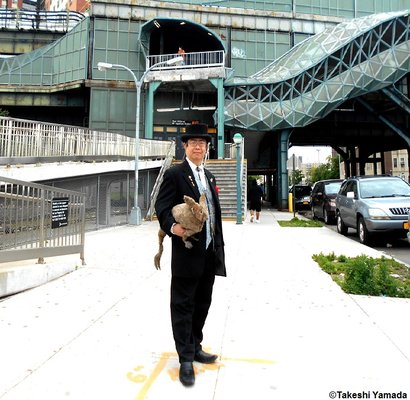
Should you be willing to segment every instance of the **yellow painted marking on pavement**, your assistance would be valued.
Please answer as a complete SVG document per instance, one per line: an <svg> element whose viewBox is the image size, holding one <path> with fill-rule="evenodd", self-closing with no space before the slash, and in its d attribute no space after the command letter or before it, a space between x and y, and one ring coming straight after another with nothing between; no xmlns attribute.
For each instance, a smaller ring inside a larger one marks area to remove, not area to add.
<svg viewBox="0 0 410 400"><path fill-rule="evenodd" d="M144 383L140 391L134 400L143 400L155 381L164 369L167 363L171 357L177 357L177 353L167 352L163 352L153 371L148 377L143 374L136 374L132 372L127 373L127 378L134 383ZM232 361L249 363L254 364L259 364L272 365L277 362L271 360L257 359L222 357L221 361ZM195 375L206 372L205 370L214 371L226 365L217 362L212 364L200 364L200 366L194 363L194 367ZM168 368L168 374L173 382L179 379L179 366L174 368ZM142 366L138 366L132 370L138 372L144 367Z"/></svg>
<svg viewBox="0 0 410 400"><path fill-rule="evenodd" d="M169 353L166 352L162 353L161 357L156 366L145 382L142 388L138 394L136 398L136 400L143 400L154 382L165 367L169 359L172 355L174 353Z"/></svg>
<svg viewBox="0 0 410 400"><path fill-rule="evenodd" d="M127 374L127 378L133 382L138 383L144 382L146 379L147 378L146 375L140 374L134 374L134 372L128 372ZM143 366L139 366L135 368L134 367L133 371L138 372L143 368Z"/></svg>
<svg viewBox="0 0 410 400"><path fill-rule="evenodd" d="M237 361L255 364L259 364L272 365L276 363L276 362L271 360L255 359L236 358L224 357L222 357L222 360L231 361Z"/></svg>

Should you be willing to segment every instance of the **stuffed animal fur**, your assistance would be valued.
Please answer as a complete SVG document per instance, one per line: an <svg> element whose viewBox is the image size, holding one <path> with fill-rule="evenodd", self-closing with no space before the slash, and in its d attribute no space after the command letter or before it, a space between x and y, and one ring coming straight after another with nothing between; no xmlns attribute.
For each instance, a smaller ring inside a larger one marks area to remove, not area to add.
<svg viewBox="0 0 410 400"><path fill-rule="evenodd" d="M205 194L202 194L198 203L190 197L185 195L184 198L184 203L178 204L172 208L172 214L176 222L182 225L186 230L182 239L185 243L185 247L189 249L194 245L187 239L193 235L201 231L205 222L208 218L208 211L206 203L206 198ZM159 250L154 259L154 263L157 270L161 269L160 266L160 261L163 251L163 241L166 234L160 227L158 232L159 246Z"/></svg>

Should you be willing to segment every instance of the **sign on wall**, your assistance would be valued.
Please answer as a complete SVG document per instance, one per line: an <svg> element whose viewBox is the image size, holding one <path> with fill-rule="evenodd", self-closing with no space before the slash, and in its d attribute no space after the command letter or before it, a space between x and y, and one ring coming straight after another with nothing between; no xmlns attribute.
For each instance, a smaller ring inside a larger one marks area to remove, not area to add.
<svg viewBox="0 0 410 400"><path fill-rule="evenodd" d="M63 227L68 225L68 211L69 197L62 197L60 198L52 198L52 203L51 228L53 229Z"/></svg>

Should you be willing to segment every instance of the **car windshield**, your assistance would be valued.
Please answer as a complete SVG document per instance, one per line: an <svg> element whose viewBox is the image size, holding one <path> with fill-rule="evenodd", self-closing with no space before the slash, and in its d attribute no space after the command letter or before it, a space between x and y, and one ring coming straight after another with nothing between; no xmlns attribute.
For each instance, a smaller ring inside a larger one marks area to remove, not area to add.
<svg viewBox="0 0 410 400"><path fill-rule="evenodd" d="M338 193L342 182L333 182L325 185L325 193L328 194L336 194Z"/></svg>
<svg viewBox="0 0 410 400"><path fill-rule="evenodd" d="M296 197L309 196L311 193L311 187L309 186L295 186L295 195Z"/></svg>
<svg viewBox="0 0 410 400"><path fill-rule="evenodd" d="M410 196L410 185L404 181L400 179L374 179L376 180L361 181L360 186L360 192L362 198L370 198L389 197L406 196Z"/></svg>

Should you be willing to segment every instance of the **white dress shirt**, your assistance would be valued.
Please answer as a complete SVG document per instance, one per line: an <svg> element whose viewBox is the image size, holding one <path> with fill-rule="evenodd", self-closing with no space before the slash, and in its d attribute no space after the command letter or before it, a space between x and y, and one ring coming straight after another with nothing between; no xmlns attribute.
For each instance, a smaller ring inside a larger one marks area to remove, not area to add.
<svg viewBox="0 0 410 400"><path fill-rule="evenodd" d="M198 166L196 165L187 158L187 160L193 172L194 175L195 173L195 176L199 176L200 180L206 190L207 188L207 180L204 172L204 168L203 165ZM196 169L199 168L199 171Z"/></svg>

